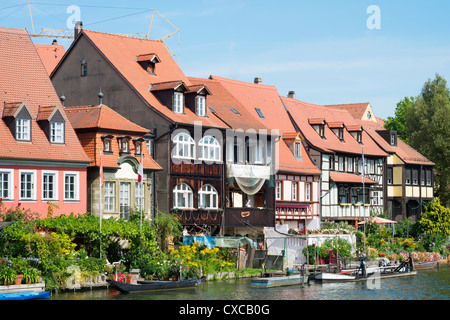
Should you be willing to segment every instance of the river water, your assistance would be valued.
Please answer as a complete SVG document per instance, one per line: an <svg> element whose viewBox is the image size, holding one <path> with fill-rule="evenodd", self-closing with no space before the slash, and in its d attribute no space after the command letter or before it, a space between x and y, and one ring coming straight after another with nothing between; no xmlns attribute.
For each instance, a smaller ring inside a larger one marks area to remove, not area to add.
<svg viewBox="0 0 450 320"><path fill-rule="evenodd" d="M292 286L272 288L256 288L251 286L251 279L241 279L221 281L212 281L206 282L195 288L156 291L149 293L122 294L112 289L97 289L91 291L56 293L51 296L50 300L171 300L224 300L228 301L237 300L336 300L450 300L450 266L442 263L439 268L418 271L416 276L383 279L377 282L321 283L313 281L303 287L297 286Z"/></svg>

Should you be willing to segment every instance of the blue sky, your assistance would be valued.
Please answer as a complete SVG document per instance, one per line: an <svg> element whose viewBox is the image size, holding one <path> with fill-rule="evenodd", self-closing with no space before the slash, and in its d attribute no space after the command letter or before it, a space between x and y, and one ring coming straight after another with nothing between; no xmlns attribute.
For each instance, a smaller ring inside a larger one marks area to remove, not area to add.
<svg viewBox="0 0 450 320"><path fill-rule="evenodd" d="M315 104L335 104L361 102L370 102L377 116L384 118L394 115L396 103L406 96L417 96L426 80L438 73L450 81L450 25L448 21L450 0L410 1L351 0L345 1L299 1L281 0L277 2L262 0L201 0L130 1L43 0L30 3L36 33L43 29L67 29L74 12L66 10L72 5L78 6L85 29L114 33L135 34L147 34L152 16L151 9L155 9L172 23L176 29L159 15L155 14L149 38L158 39L180 29L166 41L187 76L204 77L214 75L252 82L255 77L261 77L265 84L275 85L281 95L285 96L291 89L296 92L297 99ZM29 8L24 0L0 0L0 26L32 29ZM366 23L372 16L373 12L366 13L369 5L377 5L380 10L380 29L369 29ZM33 38L34 43L51 43L51 38ZM68 48L71 40L57 40Z"/></svg>

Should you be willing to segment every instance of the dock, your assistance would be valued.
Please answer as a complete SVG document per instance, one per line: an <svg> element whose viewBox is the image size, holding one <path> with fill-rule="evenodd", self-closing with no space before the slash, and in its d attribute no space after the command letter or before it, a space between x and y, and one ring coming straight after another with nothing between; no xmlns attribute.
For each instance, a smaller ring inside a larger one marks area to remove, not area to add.
<svg viewBox="0 0 450 320"><path fill-rule="evenodd" d="M251 281L252 286L268 288L273 287L287 286L296 285L305 285L308 281L308 276L300 274L293 274L295 275L283 276L275 276L256 278Z"/></svg>

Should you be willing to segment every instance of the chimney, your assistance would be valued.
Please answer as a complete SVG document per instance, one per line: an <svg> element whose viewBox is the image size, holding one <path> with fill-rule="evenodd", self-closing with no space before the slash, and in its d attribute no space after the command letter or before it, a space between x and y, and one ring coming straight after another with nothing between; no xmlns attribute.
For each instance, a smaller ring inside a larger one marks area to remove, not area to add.
<svg viewBox="0 0 450 320"><path fill-rule="evenodd" d="M82 21L77 21L75 22L74 33L74 39L78 38L77 37L81 32L83 30L83 26Z"/></svg>
<svg viewBox="0 0 450 320"><path fill-rule="evenodd" d="M295 91L289 91L287 97L294 99L296 98Z"/></svg>
<svg viewBox="0 0 450 320"><path fill-rule="evenodd" d="M262 78L258 77L255 77L254 79L254 83L257 84L262 84Z"/></svg>
<svg viewBox="0 0 450 320"><path fill-rule="evenodd" d="M56 39L54 39L52 43L52 45L58 45L58 43Z"/></svg>

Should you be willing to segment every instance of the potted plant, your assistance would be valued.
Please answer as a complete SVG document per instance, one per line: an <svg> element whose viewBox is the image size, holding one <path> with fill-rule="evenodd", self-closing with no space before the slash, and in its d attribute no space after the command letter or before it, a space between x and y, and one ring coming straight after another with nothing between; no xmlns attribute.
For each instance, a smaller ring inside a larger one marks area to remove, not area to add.
<svg viewBox="0 0 450 320"><path fill-rule="evenodd" d="M16 278L16 272L13 268L9 267L6 267L0 270L0 283L3 285L12 285L14 282Z"/></svg>
<svg viewBox="0 0 450 320"><path fill-rule="evenodd" d="M26 268L23 273L23 279L24 283L29 284L35 283L39 282L39 277L38 270L34 268Z"/></svg>

